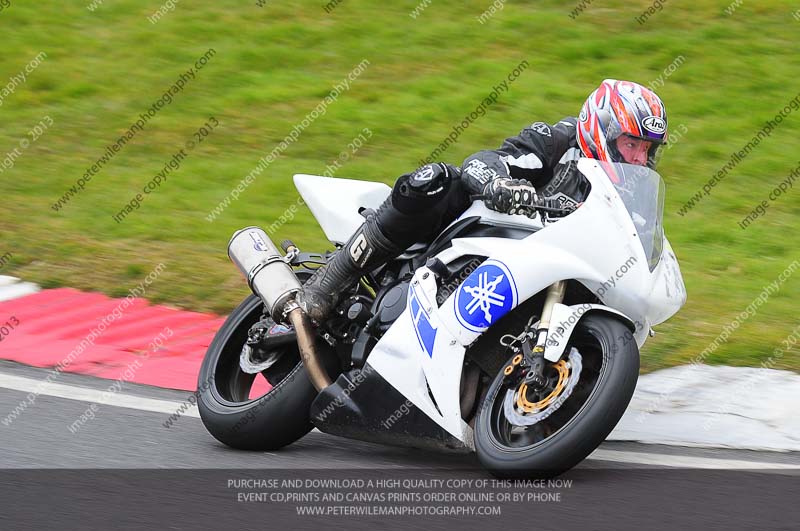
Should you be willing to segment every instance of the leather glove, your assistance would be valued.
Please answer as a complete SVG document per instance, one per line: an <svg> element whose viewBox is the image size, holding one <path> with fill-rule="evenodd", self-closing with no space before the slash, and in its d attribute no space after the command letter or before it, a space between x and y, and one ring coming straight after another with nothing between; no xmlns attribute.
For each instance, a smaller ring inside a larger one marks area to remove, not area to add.
<svg viewBox="0 0 800 531"><path fill-rule="evenodd" d="M493 210L509 214L522 214L531 217L535 216L539 200L536 190L528 181L508 178L499 178L491 181L484 187L484 202L487 207Z"/></svg>
<svg viewBox="0 0 800 531"><path fill-rule="evenodd" d="M539 205L540 210L542 210L550 217L563 217L573 212L583 204L582 202L576 205L569 203L564 204L557 199L549 198L541 198Z"/></svg>

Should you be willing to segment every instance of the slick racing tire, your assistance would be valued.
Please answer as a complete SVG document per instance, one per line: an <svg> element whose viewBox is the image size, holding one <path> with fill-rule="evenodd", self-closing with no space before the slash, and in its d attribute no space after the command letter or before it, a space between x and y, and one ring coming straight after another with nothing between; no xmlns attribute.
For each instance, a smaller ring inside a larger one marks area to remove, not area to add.
<svg viewBox="0 0 800 531"><path fill-rule="evenodd" d="M256 295L250 295L234 310L217 333L208 349L202 364L198 381L199 396L198 407L201 418L206 428L217 440L235 449L267 451L279 449L301 438L312 429L309 412L311 404L317 394L300 359L298 347L294 342L277 348L285 350L274 365L256 375L244 373L239 366L239 357L250 327L262 317L263 303ZM272 387L265 395L253 399L249 396L256 377L266 378ZM328 365L327 370L332 376L338 368Z"/></svg>
<svg viewBox="0 0 800 531"><path fill-rule="evenodd" d="M637 345L628 327L616 318L600 312L588 313L577 325L568 344L560 366L562 373L577 370L575 382L565 386L553 385L559 374L557 364L549 365L546 375L552 387L529 399L523 378L505 375L503 369L496 377L481 405L474 429L476 451L481 464L495 476L502 478L544 478L557 476L578 464L601 444L616 425L628 406L636 385L639 369L639 354ZM570 389L566 399L551 411L528 407L545 394L545 400L536 404L546 403L560 387L562 393ZM526 399L520 399L520 389L526 390ZM512 365L513 356L504 367Z"/></svg>

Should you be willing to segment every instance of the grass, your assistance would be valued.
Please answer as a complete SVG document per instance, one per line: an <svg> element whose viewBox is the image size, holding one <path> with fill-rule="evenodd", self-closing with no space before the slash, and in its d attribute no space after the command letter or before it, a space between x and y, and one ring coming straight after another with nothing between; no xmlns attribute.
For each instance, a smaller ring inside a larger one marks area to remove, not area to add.
<svg viewBox="0 0 800 531"><path fill-rule="evenodd" d="M483 25L477 20L491 2L434 0L415 20L408 15L418 2L381 3L347 0L327 14L322 3L246 3L229 0L180 3L155 25L147 21L162 1L106 0L91 13L84 2L41 1L34 5L15 2L0 13L5 53L0 54L0 86L42 50L48 57L0 106L0 160L46 115L54 124L1 174L0 255L13 254L0 271L51 287L64 285L122 295L162 261L167 267L148 292L153 300L194 309L227 312L246 294L246 287L226 257L225 246L233 230L249 224L270 225L297 199L290 175L322 172L366 126L374 136L343 165L336 176L391 182L425 156L523 59L531 65L442 158L456 164L477 150L495 146L533 121L576 115L585 96L606 76L651 83L679 56L686 58L658 91L667 104L673 131L682 123L687 131L665 155L660 168L668 187L665 225L681 264L689 295L688 305L642 350L644 371L689 362L799 255L798 192L791 189L746 231L736 225L798 164L797 137L800 132L800 112L795 112L685 217L676 211L771 118L797 94L800 69L795 40L800 24L782 1L745 2L729 17L717 1L671 2L641 25L634 20L650 2L597 1L573 21L568 15L575 5L555 1L509 2ZM759 366L796 326L800 279L792 277L706 361L734 365ZM115 140L209 47L218 52L204 69L59 213L49 208ZM216 221L204 217L364 58L370 65L257 179ZM221 124L141 206L120 224L112 219L212 115ZM319 250L330 247L305 207L274 235L292 238L302 249ZM790 352L775 367L800 370L799 358Z"/></svg>

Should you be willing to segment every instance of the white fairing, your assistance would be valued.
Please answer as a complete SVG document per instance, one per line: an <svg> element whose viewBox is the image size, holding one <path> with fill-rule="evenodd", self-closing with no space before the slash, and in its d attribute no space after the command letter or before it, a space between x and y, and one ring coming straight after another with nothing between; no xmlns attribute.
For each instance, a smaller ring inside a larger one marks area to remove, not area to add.
<svg viewBox="0 0 800 531"><path fill-rule="evenodd" d="M322 228L326 236L332 243L344 244L360 225L364 222L364 218L358 211L363 208L377 209L391 191L390 187L383 183L334 178L302 174L295 174L294 179L295 185L303 199Z"/></svg>
<svg viewBox="0 0 800 531"><path fill-rule="evenodd" d="M436 280L426 267L422 267L414 274L408 299L415 298L419 301L418 311L412 314L412 304L408 304L406 311L395 322L369 355L368 363L413 403L456 438L471 445L471 439L465 436L469 429L460 417L459 391L461 371L465 349L439 318L445 316L436 305ZM418 332L420 320L429 322L431 329L436 330L432 346L435 356L428 356ZM428 385L437 404L432 401L427 391Z"/></svg>
<svg viewBox="0 0 800 531"><path fill-rule="evenodd" d="M523 239L488 237L470 237L454 239L451 247L439 253L438 258L446 264L464 255L486 256L487 260L471 273L440 307L436 303L437 284L433 273L424 266L416 271L409 291L407 308L369 354L368 363L419 408L455 437L471 446L471 431L460 415L459 392L464 355L467 348L500 317L556 281L575 279L595 293L605 305L595 305L583 311L606 311L617 314L634 325L636 342L641 347L651 326L662 322L677 312L687 298L677 261L665 237L660 260L652 272L635 224L620 196L597 161L582 158L577 166L591 183L592 191L584 204L573 213L543 228L540 220L502 214L488 210L479 201L472 205L461 217L479 216L487 223L527 228L533 232ZM550 330L562 330L563 340L549 342L544 353L549 360L558 360L578 319L572 318L578 308L557 304ZM343 206L327 199L322 204L340 212ZM348 225L346 236L342 230L341 242L355 229Z"/></svg>
<svg viewBox="0 0 800 531"><path fill-rule="evenodd" d="M565 351L571 335L581 318L587 313L600 311L616 315L633 327L633 336L640 347L646 339L648 330L639 326L625 314L607 306L589 303L569 306L562 304L555 304L551 318L552 325L545 348L544 358L554 363L559 360Z"/></svg>

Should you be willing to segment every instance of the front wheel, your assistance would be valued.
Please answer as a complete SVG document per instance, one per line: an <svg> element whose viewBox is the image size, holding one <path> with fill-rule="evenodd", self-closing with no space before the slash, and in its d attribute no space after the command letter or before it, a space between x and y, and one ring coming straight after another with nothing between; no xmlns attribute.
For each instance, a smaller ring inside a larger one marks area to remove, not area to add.
<svg viewBox="0 0 800 531"><path fill-rule="evenodd" d="M495 476L504 478L553 477L573 467L585 458L602 443L621 418L634 392L639 370L639 353L635 340L625 324L607 314L589 313L578 323L568 345L564 359L546 368L547 385L535 390L519 378L507 377L501 369L489 390L478 414L475 426L475 446L479 461Z"/></svg>

